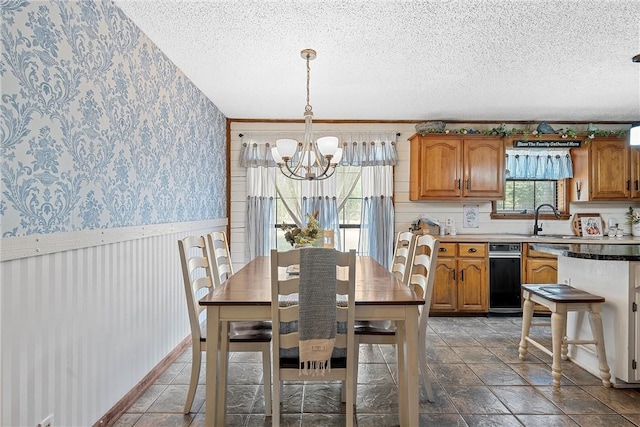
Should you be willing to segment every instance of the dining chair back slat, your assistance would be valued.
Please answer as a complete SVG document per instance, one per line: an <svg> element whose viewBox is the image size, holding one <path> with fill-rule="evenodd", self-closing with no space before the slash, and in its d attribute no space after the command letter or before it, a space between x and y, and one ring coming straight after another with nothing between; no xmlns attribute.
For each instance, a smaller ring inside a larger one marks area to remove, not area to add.
<svg viewBox="0 0 640 427"><path fill-rule="evenodd" d="M399 232L397 236L392 263L390 271L401 281L406 284L408 280L409 276L410 263L412 262L413 254L415 247L416 234L409 232Z"/></svg>
<svg viewBox="0 0 640 427"><path fill-rule="evenodd" d="M207 235L207 239L209 244L209 254L211 258L211 266L213 271L214 287L217 287L234 273L230 255L228 242L225 232L212 232Z"/></svg>

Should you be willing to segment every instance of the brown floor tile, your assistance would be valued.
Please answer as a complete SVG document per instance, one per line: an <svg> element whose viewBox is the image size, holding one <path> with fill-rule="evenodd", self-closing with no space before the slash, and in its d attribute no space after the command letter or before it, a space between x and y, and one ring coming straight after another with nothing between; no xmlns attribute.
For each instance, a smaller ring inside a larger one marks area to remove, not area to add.
<svg viewBox="0 0 640 427"><path fill-rule="evenodd" d="M483 347L453 347L453 351L467 364L482 363L501 363L500 359L487 349Z"/></svg>
<svg viewBox="0 0 640 427"><path fill-rule="evenodd" d="M562 411L551 402L543 395L532 386L492 386L491 390L513 414L562 414Z"/></svg>
<svg viewBox="0 0 640 427"><path fill-rule="evenodd" d="M483 363L479 364L469 364L470 369L487 385L527 385L528 383L517 373L504 363Z"/></svg>
<svg viewBox="0 0 640 427"><path fill-rule="evenodd" d="M469 427L519 427L522 425L515 416L511 415L463 415L464 420L466 421Z"/></svg>
<svg viewBox="0 0 640 427"><path fill-rule="evenodd" d="M114 427L131 427L139 420L142 415L141 413L125 413L115 422Z"/></svg>
<svg viewBox="0 0 640 427"><path fill-rule="evenodd" d="M526 427L574 427L579 425L574 421L567 415L518 415L516 416L522 424Z"/></svg>
<svg viewBox="0 0 640 427"><path fill-rule="evenodd" d="M161 413L183 413L184 407L188 390L188 385L169 385L164 390L147 410L146 412ZM204 387L199 386L196 391L192 408L192 412L195 412L203 404L205 393Z"/></svg>
<svg viewBox="0 0 640 427"><path fill-rule="evenodd" d="M583 386L582 388L588 393L611 408L616 412L620 414L640 414L640 389L635 390L631 389L624 389L608 388L601 386Z"/></svg>
<svg viewBox="0 0 640 427"><path fill-rule="evenodd" d="M519 359L518 346L517 344L513 345L504 345L488 347L489 351L496 355L503 363L513 364L524 363L544 363L539 358L530 353L527 356L524 361Z"/></svg>
<svg viewBox="0 0 640 427"><path fill-rule="evenodd" d="M602 403L578 386L563 386L557 389L551 386L539 386L535 388L557 406L566 414L608 414L614 412L608 406Z"/></svg>
<svg viewBox="0 0 640 427"><path fill-rule="evenodd" d="M508 364L512 369L526 380L530 385L552 385L553 382L552 377L552 371L550 366L546 364ZM561 385L563 386L574 385L566 377L562 377L560 381Z"/></svg>
<svg viewBox="0 0 640 427"><path fill-rule="evenodd" d="M421 414L419 417L419 426L455 427L466 427L467 424L462 416L458 414ZM382 424L377 424L378 427ZM386 423L381 425L387 425ZM360 427L360 424L357 425Z"/></svg>
<svg viewBox="0 0 640 427"><path fill-rule="evenodd" d="M444 347L431 347L426 349L427 361L429 364L434 363L464 363L462 359L458 355L451 347L446 346Z"/></svg>
<svg viewBox="0 0 640 427"><path fill-rule="evenodd" d="M588 427L633 427L636 425L619 414L605 415L599 414L597 415L571 415L571 418L581 426Z"/></svg>
<svg viewBox="0 0 640 427"><path fill-rule="evenodd" d="M194 416L193 414L183 415L182 413L178 414L166 413L144 413L134 426L135 427L187 427L192 423Z"/></svg>
<svg viewBox="0 0 640 427"><path fill-rule="evenodd" d="M460 414L507 414L510 412L491 391L487 386L447 386L446 391L456 408Z"/></svg>
<svg viewBox="0 0 640 427"><path fill-rule="evenodd" d="M449 385L482 385L482 382L466 364L431 364L430 367L436 380L440 382L445 388Z"/></svg>
<svg viewBox="0 0 640 427"><path fill-rule="evenodd" d="M365 414L359 413L356 409L356 418L358 427L369 427L394 426L399 426L398 416L394 414Z"/></svg>

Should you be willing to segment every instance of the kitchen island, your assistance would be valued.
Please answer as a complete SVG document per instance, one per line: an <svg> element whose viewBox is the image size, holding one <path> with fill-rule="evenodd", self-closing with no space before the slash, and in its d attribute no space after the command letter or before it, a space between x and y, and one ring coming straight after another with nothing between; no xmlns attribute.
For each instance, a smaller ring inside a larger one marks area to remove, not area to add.
<svg viewBox="0 0 640 427"><path fill-rule="evenodd" d="M602 315L608 364L611 370L612 378L615 387L640 387L640 368L638 364L640 357L640 315L637 308L640 303L640 244L606 245L588 242L572 243L554 243L543 242L531 244L535 250L558 255L558 281L603 297L607 300L603 305ZM584 313L569 313L567 319L567 335L573 339L591 339L591 334L588 318ZM569 357L573 362L597 376L599 375L598 362L594 353L580 346L569 346Z"/></svg>

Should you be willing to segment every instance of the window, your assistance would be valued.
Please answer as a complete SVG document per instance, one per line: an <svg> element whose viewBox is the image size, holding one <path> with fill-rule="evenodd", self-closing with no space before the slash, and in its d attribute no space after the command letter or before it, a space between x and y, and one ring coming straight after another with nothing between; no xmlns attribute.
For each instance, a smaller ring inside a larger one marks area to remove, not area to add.
<svg viewBox="0 0 640 427"><path fill-rule="evenodd" d="M346 185L343 191L348 194L342 206L338 206L338 215L340 238L343 246L342 250L358 249L362 215L362 189L359 177L360 167L347 167L341 166L336 170L338 189L342 183L356 183ZM293 225L294 223L292 216L286 206L300 206L300 195L302 182L290 179L277 172L276 178L279 191L276 195L276 210L274 227L279 229L282 223ZM291 247L284 237L284 233L277 231L276 248L283 251Z"/></svg>
<svg viewBox="0 0 640 427"><path fill-rule="evenodd" d="M563 214L568 215L568 211L564 189L565 189L565 180L529 180L507 179L505 185L505 196L503 200L498 200L493 203L493 218L507 217L511 219L519 217L526 218L532 217L536 207L542 204L548 203L555 207Z"/></svg>
<svg viewBox="0 0 640 427"><path fill-rule="evenodd" d="M497 212L518 212L523 213L534 210L535 207L543 203L548 203L557 207L557 180L507 180L505 187L505 198L497 202Z"/></svg>

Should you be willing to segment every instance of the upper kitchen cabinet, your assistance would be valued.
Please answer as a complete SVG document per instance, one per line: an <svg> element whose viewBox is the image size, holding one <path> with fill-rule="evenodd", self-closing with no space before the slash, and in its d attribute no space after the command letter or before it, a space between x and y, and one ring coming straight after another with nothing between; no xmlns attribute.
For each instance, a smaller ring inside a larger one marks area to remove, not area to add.
<svg viewBox="0 0 640 427"><path fill-rule="evenodd" d="M467 199L488 200L504 198L505 149L503 137L472 135L446 134L429 134L425 135L415 134L410 139L411 148L410 157L410 200L446 200Z"/></svg>
<svg viewBox="0 0 640 427"><path fill-rule="evenodd" d="M570 180L570 201L595 201L640 199L640 150L629 146L627 138L607 137L596 137L595 139L587 142L579 149L572 149L572 158L574 166L574 178Z"/></svg>

